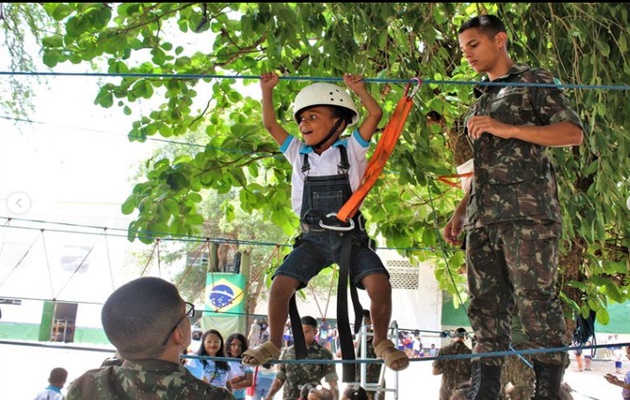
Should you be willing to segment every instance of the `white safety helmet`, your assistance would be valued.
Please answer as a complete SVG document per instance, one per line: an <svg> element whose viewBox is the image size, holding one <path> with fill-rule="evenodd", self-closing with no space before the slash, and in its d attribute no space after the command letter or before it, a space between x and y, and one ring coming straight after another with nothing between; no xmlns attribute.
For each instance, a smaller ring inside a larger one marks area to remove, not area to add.
<svg viewBox="0 0 630 400"><path fill-rule="evenodd" d="M322 105L343 107L353 112L352 120L347 126L351 126L358 122L359 116L358 111L350 95L342 88L336 85L328 83L314 83L304 88L299 92L294 101L294 119L299 123L297 115L305 108Z"/></svg>

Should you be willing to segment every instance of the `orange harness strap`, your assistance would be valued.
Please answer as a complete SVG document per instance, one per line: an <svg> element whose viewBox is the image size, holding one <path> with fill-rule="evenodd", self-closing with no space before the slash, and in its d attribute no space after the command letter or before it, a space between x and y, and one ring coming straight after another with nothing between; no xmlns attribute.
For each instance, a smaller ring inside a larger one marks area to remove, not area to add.
<svg viewBox="0 0 630 400"><path fill-rule="evenodd" d="M467 172L467 173L451 175L441 176L437 177L438 180L447 184L453 187L457 188L460 186L459 183L449 180L451 179L460 178L464 178L473 176L473 172Z"/></svg>
<svg viewBox="0 0 630 400"><path fill-rule="evenodd" d="M406 87L404 96L400 99L392 116L385 127L382 135L377 144L375 151L369 161L360 185L342 207L337 214L337 219L345 223L355 215L367 194L377 180L394 148L404 126L407 117L413 104L412 97L422 83L419 79L415 79L419 84L417 88L409 94L410 82Z"/></svg>

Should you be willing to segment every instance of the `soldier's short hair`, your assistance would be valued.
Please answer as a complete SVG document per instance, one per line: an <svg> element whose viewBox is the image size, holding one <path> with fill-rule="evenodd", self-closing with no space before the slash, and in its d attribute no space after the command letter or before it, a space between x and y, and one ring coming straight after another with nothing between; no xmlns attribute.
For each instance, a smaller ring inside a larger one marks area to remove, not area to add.
<svg viewBox="0 0 630 400"><path fill-rule="evenodd" d="M455 332L456 332L456 337L464 338L467 337L467 331L465 328L461 327L457 328Z"/></svg>
<svg viewBox="0 0 630 400"><path fill-rule="evenodd" d="M317 320L311 316L305 316L301 318L301 324L303 325L307 325L311 326L316 329L318 328Z"/></svg>
<svg viewBox="0 0 630 400"><path fill-rule="evenodd" d="M502 21L495 15L480 15L470 19L461 25L458 31L458 35L469 29L475 28L485 35L489 37L495 37L498 33L503 32L507 34L506 28ZM506 41L506 49L508 44Z"/></svg>
<svg viewBox="0 0 630 400"><path fill-rule="evenodd" d="M114 291L104 303L101 314L102 323L106 336L115 347L123 358L130 359L154 358L160 356L164 350L162 342L169 331L183 315L183 302L175 285L163 279L154 277L141 277L126 283Z"/></svg>
<svg viewBox="0 0 630 400"><path fill-rule="evenodd" d="M461 25L458 31L458 35L465 31L472 28L476 28L480 31L487 35L494 36L500 32L507 32L506 28L502 21L498 17L494 15L480 15L472 18L467 21Z"/></svg>

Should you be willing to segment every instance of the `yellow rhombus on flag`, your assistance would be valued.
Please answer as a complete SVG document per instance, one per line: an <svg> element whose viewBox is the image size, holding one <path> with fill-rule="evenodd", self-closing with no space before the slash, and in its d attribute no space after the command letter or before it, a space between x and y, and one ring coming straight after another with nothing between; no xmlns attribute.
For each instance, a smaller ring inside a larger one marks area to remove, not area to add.
<svg viewBox="0 0 630 400"><path fill-rule="evenodd" d="M245 286L245 276L235 273L208 273L206 281L206 293L204 302L206 310L218 313L227 312L234 314L243 314L245 302L243 290Z"/></svg>

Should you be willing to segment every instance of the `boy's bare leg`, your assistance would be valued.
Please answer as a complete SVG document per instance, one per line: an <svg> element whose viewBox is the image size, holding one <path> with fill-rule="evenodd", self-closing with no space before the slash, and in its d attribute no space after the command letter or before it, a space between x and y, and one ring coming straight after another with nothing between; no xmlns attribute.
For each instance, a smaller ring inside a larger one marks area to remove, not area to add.
<svg viewBox="0 0 630 400"><path fill-rule="evenodd" d="M383 340L386 340L392 313L391 285L386 274L377 273L368 275L362 279L362 283L366 290L371 301L370 311L371 315L373 330L373 343L375 347ZM391 368L396 369L409 364L408 358L393 361ZM390 348L383 351L386 352L397 351L397 348Z"/></svg>
<svg viewBox="0 0 630 400"><path fill-rule="evenodd" d="M273 279L270 292L270 296L268 305L269 341L275 345L280 350L283 346L283 338L284 328L288 317L289 305L289 301L299 286L300 282L293 278L282 275L278 275ZM248 363L257 364L256 360L247 355L243 355L243 360Z"/></svg>

